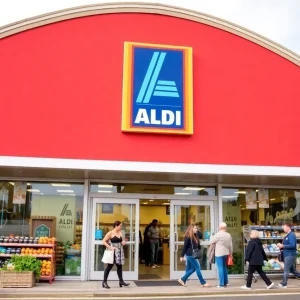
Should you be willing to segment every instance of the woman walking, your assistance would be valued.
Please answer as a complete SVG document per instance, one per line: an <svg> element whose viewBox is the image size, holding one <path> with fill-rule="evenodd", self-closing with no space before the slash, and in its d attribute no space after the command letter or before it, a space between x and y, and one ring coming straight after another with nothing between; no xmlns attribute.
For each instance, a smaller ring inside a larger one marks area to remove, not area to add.
<svg viewBox="0 0 300 300"><path fill-rule="evenodd" d="M105 238L103 239L103 243L106 247L107 248L114 251L114 263L112 264L107 264L107 266L104 272L104 279L102 285L102 287L108 289L110 288L107 283L107 280L110 272L113 267L115 263L117 267L117 273L119 280L119 285L120 287L129 285L129 283L125 283L123 279L122 270L122 266L125 262L124 252L123 247L126 243L126 242L122 240L122 224L120 221L116 221L113 225L114 229L106 234Z"/></svg>
<svg viewBox="0 0 300 300"><path fill-rule="evenodd" d="M252 230L250 236L251 240L249 242L246 250L245 261L249 263L247 281L246 285L242 286L241 288L246 290L250 290L252 282L253 274L254 274L256 270L262 279L263 279L267 286L267 289L271 289L274 285L267 276L262 269L262 267L264 264L264 260L267 261L267 257L265 252L263 248L261 240L259 238L259 232L256 230Z"/></svg>
<svg viewBox="0 0 300 300"><path fill-rule="evenodd" d="M233 251L232 239L231 235L227 232L227 227L226 223L222 222L219 226L219 232L211 239L211 243L216 245L215 246L215 257L216 263L218 270L219 283L218 288L224 288L229 285L228 284L228 274L227 263L228 255L232 255Z"/></svg>
<svg viewBox="0 0 300 300"><path fill-rule="evenodd" d="M186 255L187 265L187 269L185 275L180 279L178 281L181 285L185 286L187 280L195 271L202 286L203 287L209 287L212 285L205 281L202 275L199 262L198 259L194 258L193 255L193 250L196 249L200 249L200 244L199 239L197 235L197 227L193 225L190 225L187 230L185 234L184 242L184 246L181 254L180 261L182 262L186 259L184 258Z"/></svg>

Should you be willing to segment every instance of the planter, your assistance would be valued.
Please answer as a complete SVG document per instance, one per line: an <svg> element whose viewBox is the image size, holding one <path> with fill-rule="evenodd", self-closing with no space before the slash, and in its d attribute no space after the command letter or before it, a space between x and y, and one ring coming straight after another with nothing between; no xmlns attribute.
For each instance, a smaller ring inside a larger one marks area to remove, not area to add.
<svg viewBox="0 0 300 300"><path fill-rule="evenodd" d="M34 274L34 272L29 271L25 272L7 271L0 271L0 287L3 288L25 287L32 287L36 284L36 280Z"/></svg>

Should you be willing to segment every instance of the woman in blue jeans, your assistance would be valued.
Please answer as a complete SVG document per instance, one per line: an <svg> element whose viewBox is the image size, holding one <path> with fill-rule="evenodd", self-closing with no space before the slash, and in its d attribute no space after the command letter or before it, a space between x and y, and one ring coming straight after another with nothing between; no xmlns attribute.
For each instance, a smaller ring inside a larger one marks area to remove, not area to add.
<svg viewBox="0 0 300 300"><path fill-rule="evenodd" d="M181 285L185 286L187 280L195 271L202 286L203 287L211 287L211 284L207 283L204 279L201 272L200 265L198 259L193 258L193 249L200 249L200 243L197 234L197 227L193 225L190 225L187 230L185 234L184 242L184 246L181 254L180 261L182 262L186 259L184 258L186 255L187 264L189 267L186 271L185 275L180 279L178 281Z"/></svg>

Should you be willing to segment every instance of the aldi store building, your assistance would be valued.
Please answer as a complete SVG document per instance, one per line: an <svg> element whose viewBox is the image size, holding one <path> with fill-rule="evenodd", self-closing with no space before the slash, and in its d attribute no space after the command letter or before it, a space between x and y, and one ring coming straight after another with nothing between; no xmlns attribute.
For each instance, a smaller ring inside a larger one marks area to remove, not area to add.
<svg viewBox="0 0 300 300"><path fill-rule="evenodd" d="M2 134L0 153L0 235L30 236L33 218L50 217L57 222L49 234L56 237L62 250L57 254L56 273L58 279L96 280L102 278L104 267L101 261L103 251L102 238L116 220L122 221L127 242L124 279L177 279L184 271L185 266L179 261L180 251L183 245L183 233L190 222L195 222L207 237L217 231L218 223L225 220L234 239L235 266L229 272L235 277L243 273L243 225L276 226L287 220L300 226L300 208L299 103L300 57L272 41L231 23L194 11L156 4L134 3L115 3L80 7L54 12L0 27L1 86L0 91ZM161 240L159 252L160 269L151 270L143 265L144 256L143 233L146 226L155 218L159 221ZM205 278L216 277L215 266L208 263L206 256L208 241L203 240L201 267Z"/></svg>

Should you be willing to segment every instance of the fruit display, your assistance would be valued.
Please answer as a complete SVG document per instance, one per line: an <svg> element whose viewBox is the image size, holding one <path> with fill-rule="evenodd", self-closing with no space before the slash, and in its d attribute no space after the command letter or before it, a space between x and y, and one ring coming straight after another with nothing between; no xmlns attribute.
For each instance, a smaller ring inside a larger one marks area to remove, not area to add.
<svg viewBox="0 0 300 300"><path fill-rule="evenodd" d="M40 280L47 280L50 284L54 280L56 271L56 238L54 237L49 238L49 237L21 237L7 236L9 237L2 236L0 239L0 265L4 266L7 261L4 257L10 257L10 261L11 260L18 257L28 257L34 256L40 261L39 259L43 259L41 262L41 267L37 268L41 275Z"/></svg>
<svg viewBox="0 0 300 300"><path fill-rule="evenodd" d="M42 261L41 272L41 276L50 276L52 268L52 263L49 259L49 261L45 260Z"/></svg>
<svg viewBox="0 0 300 300"><path fill-rule="evenodd" d="M32 237L16 236L1 236L0 239L0 243L8 243L29 244L38 244L39 239L37 236L36 238Z"/></svg>
<svg viewBox="0 0 300 300"><path fill-rule="evenodd" d="M59 241L56 249L56 262L59 263L64 261L65 255L66 253L64 244L60 242Z"/></svg>
<svg viewBox="0 0 300 300"><path fill-rule="evenodd" d="M72 243L68 241L69 242L66 242L65 246L67 255L79 255L81 252L81 246L80 244Z"/></svg>
<svg viewBox="0 0 300 300"><path fill-rule="evenodd" d="M38 241L39 244L55 244L56 240L56 239L55 237L51 238L45 237L40 237Z"/></svg>

